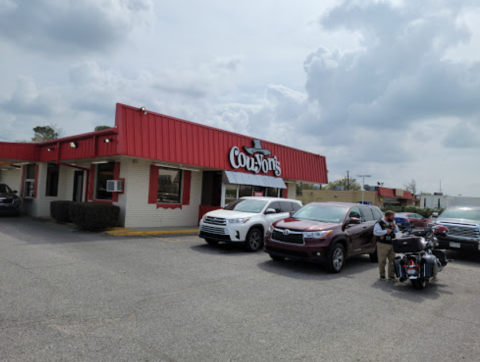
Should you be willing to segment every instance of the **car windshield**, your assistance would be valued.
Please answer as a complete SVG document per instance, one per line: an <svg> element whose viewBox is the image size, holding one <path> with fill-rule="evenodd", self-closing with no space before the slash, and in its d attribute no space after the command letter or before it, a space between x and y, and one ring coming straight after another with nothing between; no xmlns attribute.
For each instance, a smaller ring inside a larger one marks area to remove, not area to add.
<svg viewBox="0 0 480 362"><path fill-rule="evenodd" d="M292 218L317 221L321 222L325 222L340 223L344 218L348 210L348 208L328 205L310 204L303 207L291 216Z"/></svg>
<svg viewBox="0 0 480 362"><path fill-rule="evenodd" d="M440 217L443 218L467 219L470 220L480 221L480 208L459 208L457 209L448 209L443 212Z"/></svg>
<svg viewBox="0 0 480 362"><path fill-rule="evenodd" d="M267 201L262 200L246 199L238 199L225 206L224 210L230 210L244 212L256 213L260 213L266 205Z"/></svg>
<svg viewBox="0 0 480 362"><path fill-rule="evenodd" d="M0 184L0 193L10 193L12 192L10 188L6 185L4 184Z"/></svg>

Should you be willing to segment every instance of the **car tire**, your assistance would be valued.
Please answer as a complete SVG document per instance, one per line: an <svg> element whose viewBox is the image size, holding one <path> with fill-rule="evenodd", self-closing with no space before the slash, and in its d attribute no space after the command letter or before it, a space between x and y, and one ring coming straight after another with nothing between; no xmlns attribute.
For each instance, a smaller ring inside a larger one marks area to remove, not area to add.
<svg viewBox="0 0 480 362"><path fill-rule="evenodd" d="M206 242L211 245L218 245L219 241L211 239L205 239Z"/></svg>
<svg viewBox="0 0 480 362"><path fill-rule="evenodd" d="M281 262L285 260L285 257L278 256L270 254L269 253L270 258L275 261Z"/></svg>
<svg viewBox="0 0 480 362"><path fill-rule="evenodd" d="M377 249L376 247L374 252L369 254L370 262L374 263L378 263L378 256Z"/></svg>
<svg viewBox="0 0 480 362"><path fill-rule="evenodd" d="M345 249L342 244L336 242L330 249L326 263L326 268L328 272L333 273L339 273L342 269L345 263L346 258L346 254Z"/></svg>
<svg viewBox="0 0 480 362"><path fill-rule="evenodd" d="M260 229L256 228L251 228L247 235L247 237L245 243L245 247L247 251L251 252L255 252L259 250L263 247L263 235Z"/></svg>

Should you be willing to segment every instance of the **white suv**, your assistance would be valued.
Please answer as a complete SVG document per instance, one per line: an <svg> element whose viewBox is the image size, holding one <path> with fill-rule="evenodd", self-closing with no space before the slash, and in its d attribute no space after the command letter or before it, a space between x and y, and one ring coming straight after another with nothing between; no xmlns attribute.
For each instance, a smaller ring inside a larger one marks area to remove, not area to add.
<svg viewBox="0 0 480 362"><path fill-rule="evenodd" d="M291 212L295 212L302 207L302 203L298 200L269 197L244 197L234 201L227 205L224 209L212 211L204 215L200 223L199 237L204 239L208 244L217 244L220 242L244 243L247 251L256 251L262 248L265 235L269 227L272 223L289 217Z"/></svg>

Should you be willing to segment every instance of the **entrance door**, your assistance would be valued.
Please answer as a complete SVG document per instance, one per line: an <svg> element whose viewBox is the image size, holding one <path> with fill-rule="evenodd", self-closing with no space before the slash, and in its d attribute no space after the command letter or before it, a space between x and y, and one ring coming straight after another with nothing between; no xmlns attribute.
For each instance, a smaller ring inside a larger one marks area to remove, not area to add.
<svg viewBox="0 0 480 362"><path fill-rule="evenodd" d="M78 170L80 171L75 171L74 176L73 201L76 202L82 202L83 199L84 171Z"/></svg>

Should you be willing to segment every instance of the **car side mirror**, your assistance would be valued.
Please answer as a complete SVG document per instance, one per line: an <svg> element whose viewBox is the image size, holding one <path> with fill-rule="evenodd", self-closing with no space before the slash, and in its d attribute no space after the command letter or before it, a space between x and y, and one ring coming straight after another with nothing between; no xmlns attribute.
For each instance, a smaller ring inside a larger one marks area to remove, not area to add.
<svg viewBox="0 0 480 362"><path fill-rule="evenodd" d="M435 218L439 217L438 216L438 214L439 213L436 212L432 213L432 217Z"/></svg>
<svg viewBox="0 0 480 362"><path fill-rule="evenodd" d="M362 221L358 218L354 217L350 217L347 224L352 225L360 224L361 222Z"/></svg>
<svg viewBox="0 0 480 362"><path fill-rule="evenodd" d="M16 194L19 192L16 190L14 190L13 193Z"/></svg>
<svg viewBox="0 0 480 362"><path fill-rule="evenodd" d="M277 213L275 209L271 208L267 208L265 212L265 214L275 214Z"/></svg>

